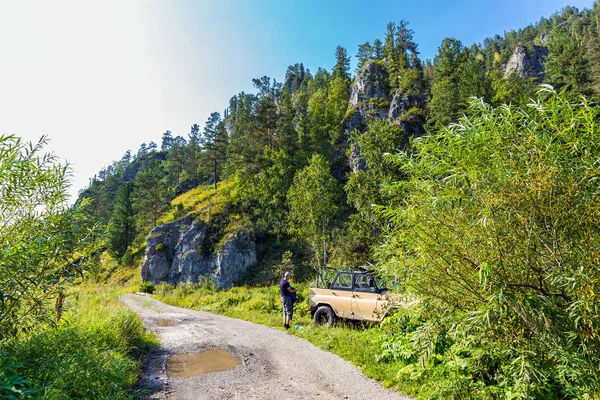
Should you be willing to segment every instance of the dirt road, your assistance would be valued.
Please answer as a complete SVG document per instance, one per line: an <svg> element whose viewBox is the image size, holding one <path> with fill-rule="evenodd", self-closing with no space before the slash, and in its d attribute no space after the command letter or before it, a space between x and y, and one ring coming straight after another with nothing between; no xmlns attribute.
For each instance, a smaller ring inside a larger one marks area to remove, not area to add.
<svg viewBox="0 0 600 400"><path fill-rule="evenodd" d="M121 300L141 316L146 326L158 335L161 345L149 357L142 386L150 390L150 399L307 399L410 399L411 397L384 388L378 383L363 376L353 365L337 356L319 349L309 343L290 334L253 323L213 314L169 306L148 296L132 295L122 295ZM218 349L227 350L238 365L220 372L206 373L182 379L173 375L193 374L195 369L223 365L228 353ZM215 358L195 363L189 359L183 364L170 356L199 353Z"/></svg>

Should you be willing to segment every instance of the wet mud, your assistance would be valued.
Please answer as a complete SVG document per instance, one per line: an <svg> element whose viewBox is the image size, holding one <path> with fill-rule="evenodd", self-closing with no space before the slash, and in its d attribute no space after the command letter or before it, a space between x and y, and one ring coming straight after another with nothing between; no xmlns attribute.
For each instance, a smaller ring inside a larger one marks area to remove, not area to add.
<svg viewBox="0 0 600 400"><path fill-rule="evenodd" d="M187 378L203 374L226 371L236 366L241 364L241 360L234 357L231 353L224 349L221 348L213 350L208 350L198 353L188 353L175 355L168 358L167 363L167 374L172 377Z"/></svg>

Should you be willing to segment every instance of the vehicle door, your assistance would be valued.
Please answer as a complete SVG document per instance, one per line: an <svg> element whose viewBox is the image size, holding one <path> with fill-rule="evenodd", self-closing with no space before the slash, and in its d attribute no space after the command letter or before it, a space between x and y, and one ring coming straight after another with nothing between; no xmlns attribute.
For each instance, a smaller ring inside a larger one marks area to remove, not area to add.
<svg viewBox="0 0 600 400"><path fill-rule="evenodd" d="M330 286L332 297L330 304L337 316L343 318L352 318L352 273L348 272L339 272Z"/></svg>
<svg viewBox="0 0 600 400"><path fill-rule="evenodd" d="M354 275L352 299L352 312L355 319L358 319L372 321L379 321L383 318L382 307L382 297L378 290L375 279L372 274L364 273L358 273Z"/></svg>

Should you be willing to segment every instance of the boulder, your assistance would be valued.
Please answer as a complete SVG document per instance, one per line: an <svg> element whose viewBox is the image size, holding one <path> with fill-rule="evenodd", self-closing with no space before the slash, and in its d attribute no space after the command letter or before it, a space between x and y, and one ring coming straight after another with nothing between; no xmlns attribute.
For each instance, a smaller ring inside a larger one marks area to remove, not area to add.
<svg viewBox="0 0 600 400"><path fill-rule="evenodd" d="M212 277L220 288L227 288L243 277L248 267L256 263L256 248L254 240L250 234L239 231L233 232L226 237L222 246L213 254L204 254L203 250L206 238L207 224L190 214L180 219L154 228L148 237L145 257L142 266L142 280L155 283L164 282L175 284L182 282L198 282L200 277L205 276Z"/></svg>
<svg viewBox="0 0 600 400"><path fill-rule="evenodd" d="M504 75L506 79L511 74L515 73L524 78L534 78L541 83L544 77L544 65L545 59L548 55L548 49L546 46L528 45L518 44L515 49L509 61L506 66Z"/></svg>

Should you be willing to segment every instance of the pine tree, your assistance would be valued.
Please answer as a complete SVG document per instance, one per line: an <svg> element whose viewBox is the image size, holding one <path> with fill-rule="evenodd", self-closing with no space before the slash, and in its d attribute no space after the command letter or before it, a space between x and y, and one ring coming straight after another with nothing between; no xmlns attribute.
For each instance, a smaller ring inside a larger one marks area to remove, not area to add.
<svg viewBox="0 0 600 400"><path fill-rule="evenodd" d="M135 181L135 187L132 195L133 197L134 210L139 224L141 228L155 227L163 203L167 193L165 184L163 179L165 174L163 166L158 160L152 160L137 175Z"/></svg>
<svg viewBox="0 0 600 400"><path fill-rule="evenodd" d="M200 128L198 124L193 124L190 129L190 132L188 136L188 145L186 149L185 159L184 164L184 169L186 176L190 179L196 184L199 180L198 174L199 166L198 157L199 159L200 141Z"/></svg>
<svg viewBox="0 0 600 400"><path fill-rule="evenodd" d="M446 38L442 43L434 60L434 81L431 91L430 110L428 124L436 129L443 127L456 120L462 108L460 103L459 82L459 68L461 60L462 48L461 42L455 39Z"/></svg>
<svg viewBox="0 0 600 400"><path fill-rule="evenodd" d="M111 252L120 260L133 242L136 233L135 226L135 216L132 204L132 193L134 189L134 182L128 182L121 185L117 193L115 205L112 214L108 232L108 245Z"/></svg>
<svg viewBox="0 0 600 400"><path fill-rule="evenodd" d="M226 131L222 123L218 112L213 112L206 122L202 139L202 145L210 165L213 178L214 188L216 191L219 178L219 172L223 163L225 162L228 140Z"/></svg>
<svg viewBox="0 0 600 400"><path fill-rule="evenodd" d="M383 59L383 47L382 43L380 39L375 39L373 45L373 55L372 55L374 59L379 60Z"/></svg>
<svg viewBox="0 0 600 400"><path fill-rule="evenodd" d="M168 130L163 133L162 138L161 150L164 151L169 150L173 144L173 140L172 134L170 130Z"/></svg>
<svg viewBox="0 0 600 400"><path fill-rule="evenodd" d="M148 149L146 144L145 142L141 144L137 154L138 158L140 156L142 156L148 153Z"/></svg>
<svg viewBox="0 0 600 400"><path fill-rule="evenodd" d="M374 49L369 42L366 42L358 46L357 58L358 60L357 69L359 69L369 60L373 58Z"/></svg>
<svg viewBox="0 0 600 400"><path fill-rule="evenodd" d="M184 167L186 144L187 144L185 140L182 136L178 136L173 139L171 147L168 153L166 162L168 173L169 191L171 191L181 183L181 177Z"/></svg>
<svg viewBox="0 0 600 400"><path fill-rule="evenodd" d="M558 89L564 88L571 92L579 94L591 94L590 86L591 80L591 70L589 61L586 50L581 40L579 40L574 36L563 26L558 26L553 32L548 45L549 54L546 60L545 69L545 81Z"/></svg>
<svg viewBox="0 0 600 400"><path fill-rule="evenodd" d="M335 50L336 62L335 66L333 67L332 74L332 78L340 78L348 80L350 79L349 71L350 67L350 56L348 56L346 49L338 45Z"/></svg>

